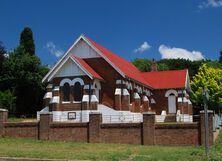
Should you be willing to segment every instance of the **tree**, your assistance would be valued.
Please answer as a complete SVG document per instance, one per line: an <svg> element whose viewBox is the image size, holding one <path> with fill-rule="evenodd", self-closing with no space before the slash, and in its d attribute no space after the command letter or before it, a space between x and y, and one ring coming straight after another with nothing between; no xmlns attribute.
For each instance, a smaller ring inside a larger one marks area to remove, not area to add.
<svg viewBox="0 0 222 161"><path fill-rule="evenodd" d="M220 69L213 68L209 67L205 64L204 64L199 68L198 72L193 78L191 82L191 88L192 90L191 95L191 99L193 103L195 110L197 111L201 109L203 109L203 101L202 96L203 88L205 85L209 93L209 99L208 106L209 104L209 109L215 110L217 112L222 109L222 70Z"/></svg>
<svg viewBox="0 0 222 161"><path fill-rule="evenodd" d="M222 63L222 49L220 52L219 63Z"/></svg>
<svg viewBox="0 0 222 161"><path fill-rule="evenodd" d="M6 52L6 50L2 42L0 40L0 62L2 62L4 60Z"/></svg>
<svg viewBox="0 0 222 161"><path fill-rule="evenodd" d="M8 109L9 113L13 114L15 111L15 101L16 97L12 94L10 90L5 90L7 91L2 92L4 91L0 91L0 108Z"/></svg>
<svg viewBox="0 0 222 161"><path fill-rule="evenodd" d="M30 55L34 55L35 53L35 46L34 42L33 35L31 28L27 27L26 26L22 32L21 31L20 40L20 47L23 47L25 52L25 53L29 53Z"/></svg>
<svg viewBox="0 0 222 161"><path fill-rule="evenodd" d="M137 59L139 58L136 59L132 61L133 65L134 65L142 72L147 72L151 70L151 67L152 61L148 59Z"/></svg>
<svg viewBox="0 0 222 161"><path fill-rule="evenodd" d="M16 115L33 114L35 114L37 110L40 110L42 106L42 99L45 92L44 90L44 86L41 82L42 79L48 70L46 67L41 65L39 58L35 55L31 55L28 53L26 53L23 47L17 47L13 52L9 53L9 58L4 61L3 64L2 68L3 68L2 74L0 77L0 87L3 91L6 90L14 91L13 93L16 98Z"/></svg>
<svg viewBox="0 0 222 161"><path fill-rule="evenodd" d="M1 76L2 68L2 64L5 59L6 50L2 42L0 40L0 74Z"/></svg>

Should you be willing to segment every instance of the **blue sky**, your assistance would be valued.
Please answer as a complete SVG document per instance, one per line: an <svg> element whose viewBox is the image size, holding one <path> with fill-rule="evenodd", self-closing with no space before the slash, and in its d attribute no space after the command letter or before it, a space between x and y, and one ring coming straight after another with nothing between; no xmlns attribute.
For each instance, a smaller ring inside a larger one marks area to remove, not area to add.
<svg viewBox="0 0 222 161"><path fill-rule="evenodd" d="M53 64L59 59L59 55L67 50L78 37L82 33L121 56L129 60L136 58L150 58L148 59L174 58L181 57L195 60L203 58L210 59L218 59L220 50L222 49L222 0L128 0L48 0L40 0L36 1L24 0L0 0L0 17L1 21L0 28L0 39L10 51L19 44L20 33L26 25L31 27L33 31L36 47L36 52L44 64Z"/></svg>

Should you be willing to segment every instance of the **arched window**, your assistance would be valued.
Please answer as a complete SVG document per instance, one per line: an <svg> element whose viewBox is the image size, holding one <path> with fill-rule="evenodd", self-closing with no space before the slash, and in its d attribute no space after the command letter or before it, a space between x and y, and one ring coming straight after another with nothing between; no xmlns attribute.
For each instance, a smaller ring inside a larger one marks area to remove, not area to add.
<svg viewBox="0 0 222 161"><path fill-rule="evenodd" d="M74 97L74 101L78 101L78 102L82 100L82 87L80 83L81 82L76 82L74 86L74 92L73 90Z"/></svg>
<svg viewBox="0 0 222 161"><path fill-rule="evenodd" d="M70 87L69 83L64 83L63 88L63 101L68 102L66 101L70 101Z"/></svg>

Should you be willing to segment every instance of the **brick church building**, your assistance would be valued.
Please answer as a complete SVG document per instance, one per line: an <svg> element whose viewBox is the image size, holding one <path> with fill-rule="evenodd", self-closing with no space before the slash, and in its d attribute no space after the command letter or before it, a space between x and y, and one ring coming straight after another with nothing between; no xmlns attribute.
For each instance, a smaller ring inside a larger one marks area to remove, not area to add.
<svg viewBox="0 0 222 161"><path fill-rule="evenodd" d="M129 114L136 114L144 112L152 111L159 115L164 111L168 114L176 115L178 113L192 115L192 105L188 94L190 90L189 74L187 69L170 71L157 71L157 67L155 63L152 64L152 72L141 72L131 63L87 37L83 35L81 35L70 48L48 73L43 79L43 82L48 82L47 91L44 97L44 108L42 112L46 111L53 112L53 119L58 121L61 120L78 119L78 115L82 114L87 115L90 111L95 111L103 113L107 115L117 112L126 112Z"/></svg>

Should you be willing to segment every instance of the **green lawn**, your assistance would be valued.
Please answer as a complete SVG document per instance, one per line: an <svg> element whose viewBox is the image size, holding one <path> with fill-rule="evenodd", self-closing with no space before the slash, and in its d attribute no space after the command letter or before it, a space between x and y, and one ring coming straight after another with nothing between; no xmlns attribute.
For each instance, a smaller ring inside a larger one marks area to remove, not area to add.
<svg viewBox="0 0 222 161"><path fill-rule="evenodd" d="M222 160L222 131L221 131L215 145L210 147L210 152L209 157L206 158L204 155L204 147L184 146L145 146L139 145L105 144L99 144L79 143L73 142L51 141L41 141L29 139L0 138L0 157L24 157L39 158L62 159L101 160L124 160L129 159L138 161L155 160L161 161L162 160L172 161L175 160L200 160L198 161L207 160Z"/></svg>

